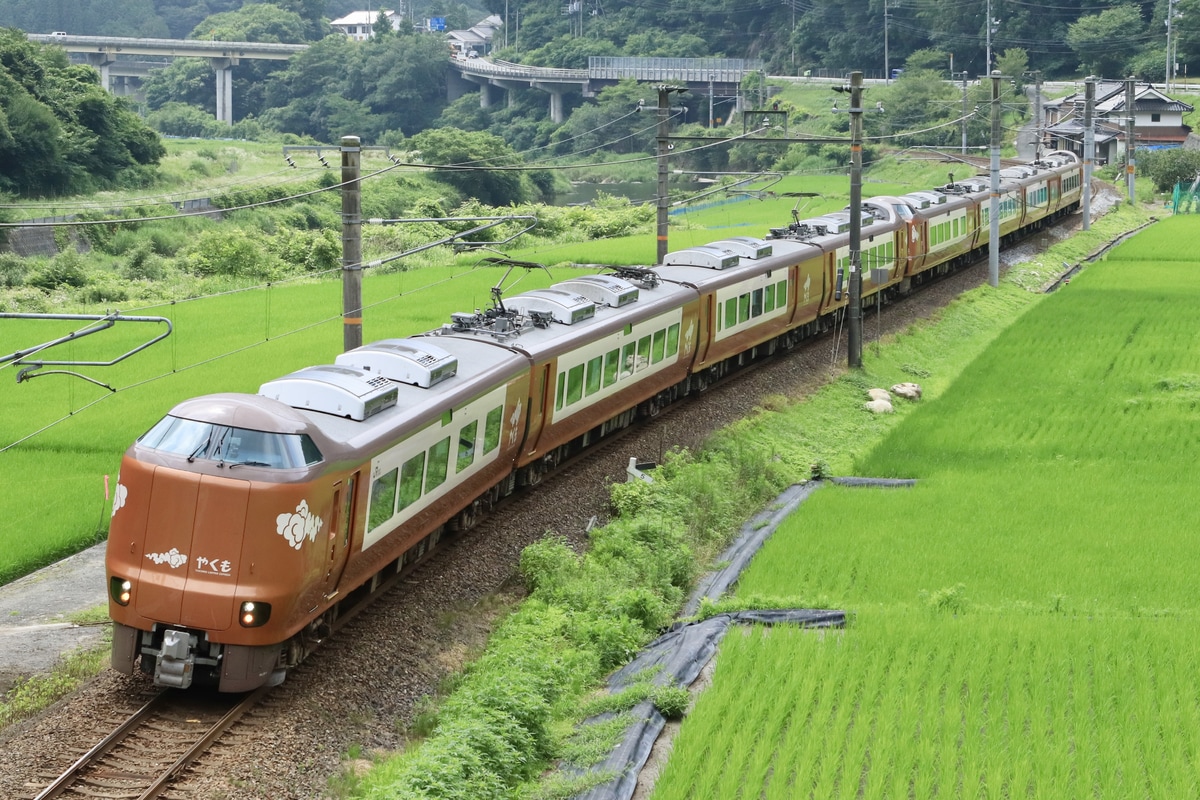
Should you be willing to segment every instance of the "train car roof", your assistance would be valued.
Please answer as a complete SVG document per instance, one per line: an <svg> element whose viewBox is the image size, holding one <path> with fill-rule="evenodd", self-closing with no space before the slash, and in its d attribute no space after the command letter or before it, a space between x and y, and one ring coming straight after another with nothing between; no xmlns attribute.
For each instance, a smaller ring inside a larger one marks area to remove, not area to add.
<svg viewBox="0 0 1200 800"><path fill-rule="evenodd" d="M638 285L637 296L618 307L592 301L590 310L584 315L582 303L571 303L572 317L565 317L536 307L547 298L546 289L502 299L507 312L505 316L494 314L489 320L480 315L453 315L454 322L430 333L439 343L454 340L488 341L524 354L535 361L541 361L572 350L585 343L684 305L697 297L696 291L675 284L662 282L651 268L640 268L639 272L648 279ZM549 291L570 294L570 289L579 288L577 280L565 282L572 285L557 290L553 286ZM607 276L614 281L623 281L617 276ZM536 319L536 324L529 324L529 319Z"/></svg>
<svg viewBox="0 0 1200 800"><path fill-rule="evenodd" d="M360 421L353 420L317 411L294 409L338 449L346 452L376 449L392 443L395 439L441 418L444 411L461 406L475 397L528 371L531 362L525 356L489 341L456 340L441 338L435 341L437 348L458 357L457 371L454 375L428 387L395 382L396 404ZM408 338L420 347L423 336Z"/></svg>

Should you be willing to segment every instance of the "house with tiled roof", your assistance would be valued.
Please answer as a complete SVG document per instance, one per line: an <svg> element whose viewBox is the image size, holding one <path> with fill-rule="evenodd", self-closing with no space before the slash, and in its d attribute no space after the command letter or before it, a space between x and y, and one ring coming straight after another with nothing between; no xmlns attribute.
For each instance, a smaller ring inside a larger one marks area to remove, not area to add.
<svg viewBox="0 0 1200 800"><path fill-rule="evenodd" d="M1135 148L1181 147L1192 129L1183 123L1183 116L1193 110L1193 105L1168 97L1150 83L1134 87L1133 115ZM1126 146L1125 139L1128 116L1124 81L1101 81L1096 84L1094 111L1095 164L1102 165L1123 159ZM1046 124L1042 132L1042 148L1069 150L1083 156L1085 99L1083 91L1043 104Z"/></svg>

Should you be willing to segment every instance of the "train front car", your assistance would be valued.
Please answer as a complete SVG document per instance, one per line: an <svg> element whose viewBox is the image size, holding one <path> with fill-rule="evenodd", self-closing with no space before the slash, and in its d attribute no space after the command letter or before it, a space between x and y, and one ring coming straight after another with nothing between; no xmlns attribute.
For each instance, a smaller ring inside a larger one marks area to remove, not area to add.
<svg viewBox="0 0 1200 800"><path fill-rule="evenodd" d="M114 622L112 663L116 670L132 674L137 659L158 685L183 688L196 684L216 686L223 691L243 691L270 682L281 661L281 646L326 590L331 558L345 560L345 549L326 547L326 541L342 542L341 517L333 507L337 475L328 471L323 454L331 445L299 412L281 403L256 395L218 394L182 402L129 448L122 461L107 549L110 615Z"/></svg>

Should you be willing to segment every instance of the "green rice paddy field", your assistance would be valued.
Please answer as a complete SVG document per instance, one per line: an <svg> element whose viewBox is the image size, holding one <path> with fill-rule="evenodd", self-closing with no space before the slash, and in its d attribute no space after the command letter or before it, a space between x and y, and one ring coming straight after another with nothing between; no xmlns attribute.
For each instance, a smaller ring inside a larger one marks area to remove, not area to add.
<svg viewBox="0 0 1200 800"><path fill-rule="evenodd" d="M1200 261L1185 261L1180 244L1200 235L1195 219L1170 218L1133 238L1024 314L940 396L918 407L855 467L859 475L918 478L914 489L822 488L769 541L738 586L739 595L816 598L854 613L845 631L820 633L786 629L733 631L723 641L713 680L682 727L653 798L1180 798L1200 795L1200 600L1196 575L1200 557L1200 490L1194 467L1200 451L1200 331L1194 315L1200 296Z"/></svg>

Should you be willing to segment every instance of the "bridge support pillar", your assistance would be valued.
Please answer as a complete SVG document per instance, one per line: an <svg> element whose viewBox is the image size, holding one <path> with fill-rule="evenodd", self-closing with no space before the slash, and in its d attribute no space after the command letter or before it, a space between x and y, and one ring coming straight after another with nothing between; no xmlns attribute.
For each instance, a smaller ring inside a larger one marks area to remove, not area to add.
<svg viewBox="0 0 1200 800"><path fill-rule="evenodd" d="M463 78L459 73L452 69L447 70L447 91L446 98L448 102L453 102L474 88L475 84Z"/></svg>
<svg viewBox="0 0 1200 800"><path fill-rule="evenodd" d="M484 109L490 108L497 100L496 93L499 91L498 88L489 83L485 83L480 86L480 107Z"/></svg>
<svg viewBox="0 0 1200 800"><path fill-rule="evenodd" d="M100 74L101 86L107 91L112 91L112 79L109 68L115 59L110 52L95 52L86 54L88 64L98 70Z"/></svg>
<svg viewBox="0 0 1200 800"><path fill-rule="evenodd" d="M211 58L210 62L216 74L216 120L232 126L233 121L232 98L232 67L238 63L237 58Z"/></svg>
<svg viewBox="0 0 1200 800"><path fill-rule="evenodd" d="M550 114L552 122L559 124L563 123L565 118L564 112L563 93L558 91L550 91Z"/></svg>

